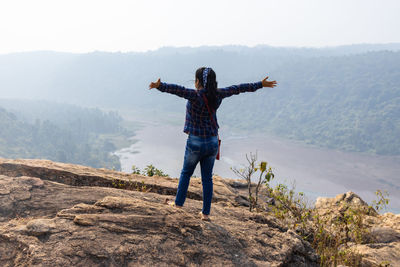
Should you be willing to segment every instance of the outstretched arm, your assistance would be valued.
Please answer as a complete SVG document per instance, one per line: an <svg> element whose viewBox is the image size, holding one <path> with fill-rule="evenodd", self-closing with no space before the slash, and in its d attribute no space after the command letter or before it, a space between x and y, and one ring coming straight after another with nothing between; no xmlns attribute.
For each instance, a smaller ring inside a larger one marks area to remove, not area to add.
<svg viewBox="0 0 400 267"><path fill-rule="evenodd" d="M196 90L192 89L188 89L184 87L179 85L173 84L161 83L160 78L155 82L151 82L149 86L149 89L155 88L162 92L171 93L189 100L192 99L196 98L197 94Z"/></svg>
<svg viewBox="0 0 400 267"><path fill-rule="evenodd" d="M277 81L268 81L268 75L266 78L259 82L255 83L247 83L238 85L234 85L226 88L219 89L219 93L221 96L223 98L239 94L245 92L253 92L261 88L265 87L269 87L273 88L277 85Z"/></svg>

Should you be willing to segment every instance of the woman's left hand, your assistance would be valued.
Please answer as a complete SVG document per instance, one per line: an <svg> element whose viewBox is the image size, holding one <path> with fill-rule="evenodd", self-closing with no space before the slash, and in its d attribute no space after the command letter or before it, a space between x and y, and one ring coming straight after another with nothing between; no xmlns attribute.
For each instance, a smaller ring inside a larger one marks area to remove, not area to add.
<svg viewBox="0 0 400 267"><path fill-rule="evenodd" d="M149 89L155 88L159 88L159 87L161 83L160 77L156 82L151 82L149 86Z"/></svg>
<svg viewBox="0 0 400 267"><path fill-rule="evenodd" d="M277 84L277 82L275 81L268 81L266 80L270 77L267 76L266 78L262 80L262 86L265 87L270 87L272 88L276 86Z"/></svg>

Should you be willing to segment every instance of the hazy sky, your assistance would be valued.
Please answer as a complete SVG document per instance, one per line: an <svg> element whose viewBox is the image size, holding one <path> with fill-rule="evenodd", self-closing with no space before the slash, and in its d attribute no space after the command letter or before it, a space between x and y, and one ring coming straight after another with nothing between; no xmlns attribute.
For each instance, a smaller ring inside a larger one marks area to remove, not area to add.
<svg viewBox="0 0 400 267"><path fill-rule="evenodd" d="M106 51L142 51L151 50L164 46L194 46L236 44L252 46L262 44L277 46L329 46L359 43L383 43L400 42L400 0L224 0L70 0L0 0L0 53L36 50L49 50L79 52L85 52L97 50Z"/></svg>

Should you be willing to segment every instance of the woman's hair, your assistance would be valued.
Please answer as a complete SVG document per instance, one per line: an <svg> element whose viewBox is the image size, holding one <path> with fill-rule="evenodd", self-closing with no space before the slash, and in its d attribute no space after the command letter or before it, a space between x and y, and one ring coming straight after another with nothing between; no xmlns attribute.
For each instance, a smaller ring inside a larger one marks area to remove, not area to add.
<svg viewBox="0 0 400 267"><path fill-rule="evenodd" d="M206 88L206 95L210 108L214 109L215 111L218 107L217 98L217 92L218 94L217 88L216 73L210 67L207 77ZM196 70L195 78L199 80L199 84L203 87L204 87L203 78L203 73L205 69L205 67L203 67Z"/></svg>

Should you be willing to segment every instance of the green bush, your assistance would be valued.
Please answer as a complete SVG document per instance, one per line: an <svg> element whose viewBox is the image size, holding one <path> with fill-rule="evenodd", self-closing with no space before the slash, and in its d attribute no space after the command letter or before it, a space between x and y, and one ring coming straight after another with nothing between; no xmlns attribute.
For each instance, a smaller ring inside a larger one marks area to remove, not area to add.
<svg viewBox="0 0 400 267"><path fill-rule="evenodd" d="M361 244L372 241L367 238L370 228L365 222L366 216L371 215L371 207L358 206L354 207L347 204L342 205L337 213L332 213L323 215L319 214L316 209L308 207L307 202L302 192L296 193L294 189L289 189L286 185L280 184L273 189L268 187L268 196L274 200L268 204L272 213L285 224L289 228L294 230L310 243L320 257L320 266L336 266L339 264L343 264L347 266L360 266L362 258L362 256L353 249L349 244ZM389 203L388 194L377 190L378 201L373 202L376 210L379 211Z"/></svg>
<svg viewBox="0 0 400 267"><path fill-rule="evenodd" d="M132 165L132 174L140 174L141 172L141 170L137 167L134 165Z"/></svg>
<svg viewBox="0 0 400 267"><path fill-rule="evenodd" d="M264 160L257 164L257 154L250 153L249 157L246 153L247 165L241 169L231 168L235 174L246 180L250 206L250 211L261 211L266 210L275 217L280 220L282 224L298 233L304 239L310 243L320 257L320 266L336 266L340 264L348 266L360 266L363 257L353 249L351 245L356 244L363 244L369 242L374 242L368 236L371 227L366 222L367 216L376 215L375 210L379 212L387 206L389 202L387 191L376 190L376 195L378 199L373 201L373 205L367 206L354 206L344 203L336 210L326 214L321 214L309 204L307 199L303 192L296 192L294 184L291 189L286 185L281 183L272 188L269 183L275 177L270 166L267 169L267 164ZM259 171L259 176L258 183L252 185L251 181L251 177ZM258 203L258 199L261 191L266 200L265 203ZM265 188L260 188L260 184L264 184Z"/></svg>
<svg viewBox="0 0 400 267"><path fill-rule="evenodd" d="M153 176L160 176L165 177L170 175L164 173L162 170L158 169L154 166L151 163L149 166L148 164L142 172L142 174L150 177Z"/></svg>

